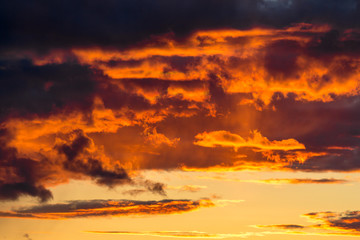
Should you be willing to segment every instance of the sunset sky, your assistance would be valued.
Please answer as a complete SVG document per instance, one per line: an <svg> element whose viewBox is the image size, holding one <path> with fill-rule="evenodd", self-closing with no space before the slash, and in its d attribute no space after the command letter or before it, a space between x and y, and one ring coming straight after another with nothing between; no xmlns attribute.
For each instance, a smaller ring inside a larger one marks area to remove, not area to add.
<svg viewBox="0 0 360 240"><path fill-rule="evenodd" d="M318 239L344 240L360 238L360 0L80 0L42 1L0 0L0 240L142 240L185 239L313 240Z"/></svg>

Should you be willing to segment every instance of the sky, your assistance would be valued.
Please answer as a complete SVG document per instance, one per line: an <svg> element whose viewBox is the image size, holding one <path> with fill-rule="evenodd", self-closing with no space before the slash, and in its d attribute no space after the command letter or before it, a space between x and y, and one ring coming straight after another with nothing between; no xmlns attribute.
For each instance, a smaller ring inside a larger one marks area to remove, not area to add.
<svg viewBox="0 0 360 240"><path fill-rule="evenodd" d="M0 240L130 240L189 239L309 240L317 239L346 240L360 237L360 76L360 0L114 0L0 1Z"/></svg>

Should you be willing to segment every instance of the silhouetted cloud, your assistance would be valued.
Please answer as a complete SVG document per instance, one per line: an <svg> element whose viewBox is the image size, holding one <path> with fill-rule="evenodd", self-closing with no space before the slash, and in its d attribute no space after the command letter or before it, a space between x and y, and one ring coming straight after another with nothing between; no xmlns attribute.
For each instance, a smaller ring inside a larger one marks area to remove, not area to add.
<svg viewBox="0 0 360 240"><path fill-rule="evenodd" d="M123 46L147 39L152 35L172 32L178 37L182 37L198 29L211 29L228 28L247 29L254 26L264 26L283 27L295 22L304 22L330 24L339 27L355 28L359 26L359 2L355 0L338 1L334 0L323 0L319 1L303 0L270 1L266 0L234 0L216 1L198 0L185 3L179 0L170 2L164 1L150 2L145 0L135 1L128 0L117 2L107 0L102 2L81 0L75 2L66 0L49 3L35 2L24 4L18 1L1 3L0 10L1 20L3 24L0 30L2 37L1 43L3 52L6 48L30 48L44 51L50 48L56 48L76 46L91 46L95 45L108 46Z"/></svg>
<svg viewBox="0 0 360 240"><path fill-rule="evenodd" d="M177 214L196 210L202 207L211 207L215 205L208 199L195 200L173 199L168 200L154 201L115 200L99 200L69 201L68 203L50 204L45 204L26 208L22 208L11 211L4 211L0 212L0 218L21 218L44 219L66 219L82 217L93 217L116 216L139 215Z"/></svg>
<svg viewBox="0 0 360 240"><path fill-rule="evenodd" d="M0 119L10 115L20 116L43 115L48 116L50 113L60 111L70 112L74 110L78 110L88 112L92 106L93 95L96 83L95 78L102 76L88 66L82 65L75 62L70 62L59 64L49 64L41 66L34 65L32 61L27 59L16 61L0 61L0 78L1 82L0 99Z"/></svg>
<svg viewBox="0 0 360 240"><path fill-rule="evenodd" d="M127 173L122 167L116 166L111 170L105 168L103 162L99 159L87 157L88 153L91 142L91 139L85 136L81 130L76 130L69 134L74 135L73 140L68 144L63 144L57 147L58 151L66 156L66 160L63 164L64 168L69 171L77 173L81 173L85 175L89 176L95 179L97 183L109 186L111 187L117 184L131 183L131 180ZM148 190L153 190L158 186L154 186ZM78 157L79 155L85 153L85 156ZM160 183L154 183L153 185L155 185Z"/></svg>
<svg viewBox="0 0 360 240"><path fill-rule="evenodd" d="M46 160L38 161L28 158L22 158L17 156L17 150L12 147L8 147L6 141L8 138L9 133L5 129L0 129L0 167L1 171L0 184L0 200L15 200L24 195L29 195L38 198L42 202L46 201L52 198L52 193L44 187L41 181L46 173L41 169L47 165Z"/></svg>
<svg viewBox="0 0 360 240"><path fill-rule="evenodd" d="M281 224L279 225L257 225L257 227L268 228L272 228L288 230L301 230L307 227L305 227L305 226L293 224Z"/></svg>

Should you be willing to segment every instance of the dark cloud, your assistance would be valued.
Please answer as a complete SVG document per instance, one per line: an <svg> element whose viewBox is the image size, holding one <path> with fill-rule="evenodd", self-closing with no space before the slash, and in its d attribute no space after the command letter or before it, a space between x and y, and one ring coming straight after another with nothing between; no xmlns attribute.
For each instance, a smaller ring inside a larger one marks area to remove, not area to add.
<svg viewBox="0 0 360 240"><path fill-rule="evenodd" d="M279 225L258 225L257 227L265 228L263 227L270 228L274 228L288 230L298 230L306 228L305 226L293 224L281 224Z"/></svg>
<svg viewBox="0 0 360 240"><path fill-rule="evenodd" d="M131 109L137 110L141 110L150 108L151 105L149 101L142 96L137 95L130 92L126 92L125 90L120 89L118 85L110 83L104 83L99 86L98 94L102 99L106 108L115 109L120 109L124 107L128 107Z"/></svg>
<svg viewBox="0 0 360 240"><path fill-rule="evenodd" d="M280 78L280 80L285 78L285 79L295 74L299 70L296 62L298 56L301 52L301 47L297 41L289 40L280 40L272 43L266 47L266 53L264 63L267 70L269 74L273 76L275 79Z"/></svg>
<svg viewBox="0 0 360 240"><path fill-rule="evenodd" d="M91 139L84 135L84 133L80 130L76 130L68 134L73 136L73 141L67 144L63 144L56 147L58 151L66 156L66 161L63 163L64 169L76 173L81 173L87 176L89 176L96 180L97 184L102 184L111 187L117 184L131 183L131 180L127 173L124 169L119 166L115 165L114 169L109 170L104 167L104 163L99 159L93 158L89 153L88 149L92 143Z"/></svg>
<svg viewBox="0 0 360 240"><path fill-rule="evenodd" d="M358 211L347 211L345 212L336 213L334 212L316 212L310 213L303 215L311 219L316 220L320 222L320 223L317 227L326 229L343 230L351 231L360 232L360 212Z"/></svg>
<svg viewBox="0 0 360 240"><path fill-rule="evenodd" d="M149 180L145 180L143 183L143 184L148 191L159 194L165 196L166 196L165 188L165 184L157 182L154 182Z"/></svg>
<svg viewBox="0 0 360 240"><path fill-rule="evenodd" d="M29 233L28 235L27 233L22 236L28 240L32 240L29 235Z"/></svg>
<svg viewBox="0 0 360 240"><path fill-rule="evenodd" d="M21 116L36 115L45 116L57 111L72 111L74 110L87 111L91 110L94 89L96 84L95 79L102 74L92 69L88 66L83 66L77 63L49 64L41 66L36 66L29 60L11 61L7 60L5 61L0 61L0 80L1 84L0 93L0 118L9 115Z"/></svg>
<svg viewBox="0 0 360 240"><path fill-rule="evenodd" d="M293 179L272 179L260 180L257 182L272 184L340 184L350 182L347 180L342 179L326 178L319 179L301 178Z"/></svg>
<svg viewBox="0 0 360 240"><path fill-rule="evenodd" d="M144 191L166 196L165 187L163 183L143 179L134 181L128 174L126 170L120 166L119 162L111 163L107 163L103 158L102 152L97 152L93 142L82 130L75 130L69 133L59 133L59 139L62 139L63 144L57 144L54 148L58 151L59 158L48 158L40 154L40 158L34 159L24 157L20 157L16 148L8 146L8 143L12 138L8 131L1 129L0 140L0 171L1 175L0 180L0 200L16 200L23 196L29 196L36 197L42 202L48 201L53 197L51 191L46 188L49 183L53 184L60 183L72 178L76 179L86 177L90 178L98 184L107 186L111 188L120 185L127 184L140 186L144 187Z"/></svg>
<svg viewBox="0 0 360 240"><path fill-rule="evenodd" d="M272 104L276 107L277 111L265 110L258 114L258 123L261 128L259 129L264 135L271 136L275 138L286 138L291 136L303 143L308 151L327 154L311 157L303 163L299 162L294 162L288 166L294 169L309 171L354 171L360 169L359 152L358 146L360 143L359 133L360 119L360 115L358 114L359 100L359 96L349 97L336 97L334 101L324 102L317 101L311 102L296 101L294 95L285 96L278 93ZM281 158L285 160L287 156L286 153L278 153ZM271 118L271 121L267 121L266 118ZM281 126L290 126L285 129Z"/></svg>
<svg viewBox="0 0 360 240"><path fill-rule="evenodd" d="M82 217L95 217L116 216L139 215L149 215L168 214L183 213L198 209L202 207L210 207L215 205L210 200L206 199L197 200L173 199L157 201L145 201L123 200L96 200L70 201L66 203L50 204L44 204L27 208L23 208L11 211L4 212L0 212L0 218L6 218L10 217L21 218L48 219L66 219Z"/></svg>
<svg viewBox="0 0 360 240"><path fill-rule="evenodd" d="M360 169L360 165L359 158L360 157L358 148L353 150L349 150L337 151L340 153L334 154L330 154L323 156L313 157L302 163L295 162L289 165L288 167L293 169L305 171L356 171Z"/></svg>
<svg viewBox="0 0 360 240"><path fill-rule="evenodd" d="M0 13L2 25L0 31L2 36L1 45L3 50L9 47L47 49L52 47L89 46L97 45L106 46L122 46L146 39L153 35L174 32L176 36L182 36L198 29L231 28L247 28L260 25L280 27L287 26L295 22L306 22L331 24L336 26L350 28L359 26L359 2L355 0L347 0L343 1L329 0L314 1L310 0L284 0L279 1L257 0L227 0L223 1L209 0L182 1L178 0L170 2L166 1L127 0L123 1L71 1L65 0L48 3L37 1L25 3L20 1L2 2L0 6Z"/></svg>
<svg viewBox="0 0 360 240"><path fill-rule="evenodd" d="M51 168L49 168L49 172L43 171L43 168L47 166L46 160L37 161L29 158L21 158L17 156L17 149L7 146L8 134L5 129L0 129L0 171L1 175L0 180L0 200L15 200L22 196L27 195L38 198L42 203L52 198L52 193L42 185L42 181L46 174L51 175Z"/></svg>

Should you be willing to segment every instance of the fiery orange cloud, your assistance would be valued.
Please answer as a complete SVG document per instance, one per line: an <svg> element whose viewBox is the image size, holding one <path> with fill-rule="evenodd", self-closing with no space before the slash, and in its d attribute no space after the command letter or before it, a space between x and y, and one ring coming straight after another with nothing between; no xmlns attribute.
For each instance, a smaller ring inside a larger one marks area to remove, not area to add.
<svg viewBox="0 0 360 240"><path fill-rule="evenodd" d="M261 133L256 130L251 132L252 136L246 139L236 134L226 131L219 131L207 132L201 133L195 136L196 140L194 144L205 147L214 147L218 146L227 147L234 147L235 151L239 148L244 147L248 147L260 149L261 151L266 150L282 150L286 151L288 150L305 149L305 146L294 139L288 139L279 141L275 140L271 141L261 135Z"/></svg>
<svg viewBox="0 0 360 240"><path fill-rule="evenodd" d="M180 42L173 39L171 35L159 36L164 44L157 46L153 44L146 44L137 48L122 50L104 50L100 48L72 49L72 53L79 59L81 63L97 67L120 84L123 79L160 79L169 81L190 80L199 79L207 83L210 74L215 74L221 81L221 85L227 93L250 93L254 99L259 99L266 104L270 103L275 92L280 92L284 94L295 93L298 100L315 101L332 101L335 96L353 96L359 93L359 84L358 79L360 75L358 57L350 56L343 54L329 58L314 57L308 53L313 46L321 40L321 36L331 30L330 26L300 23L284 29L256 29L244 30L226 29L202 31L195 32L184 41ZM208 91L204 89L195 94L180 88L169 88L169 94L176 92L184 94L184 97L199 101L207 99ZM35 63L39 65L61 61L61 54L56 52L44 57L34 57ZM136 91L155 103L160 94L151 96L142 90ZM352 38L345 33L341 41L345 41ZM251 98L244 102L250 103ZM346 71L346 76L340 73Z"/></svg>
<svg viewBox="0 0 360 240"><path fill-rule="evenodd" d="M15 91L5 96L1 114L1 126L8 133L1 142L6 152L10 152L2 164L4 176L0 178L6 197L16 199L22 194L34 196L50 196L45 187L67 182L71 179L91 179L101 184L112 186L116 183L129 182L135 171L146 169L181 169L187 171L229 171L252 170L355 171L359 169L357 162L358 143L353 134L358 127L356 123L357 98L359 93L359 55L351 51L353 42L357 40L357 30L334 31L330 26L299 23L282 29L273 28L197 30L179 40L172 34L157 36L130 48L73 47L66 50L50 50L42 55L30 53L25 56L30 59L26 64L10 61L3 69L6 83ZM40 171L31 174L26 181L22 183L21 168L27 164ZM77 148L76 138L68 137L75 132L80 133L86 144ZM242 134L256 128L248 137ZM22 78L23 84L12 84ZM26 163L13 165L17 161ZM6 192L14 188L20 190Z"/></svg>
<svg viewBox="0 0 360 240"><path fill-rule="evenodd" d="M66 219L84 217L124 216L133 215L147 215L170 214L177 214L196 210L202 207L211 207L215 205L210 199L202 199L197 201L189 200L173 200L151 201L114 200L99 200L77 201L72 201L62 204L50 204L42 205L11 211L0 211L0 218L19 218L42 219Z"/></svg>

